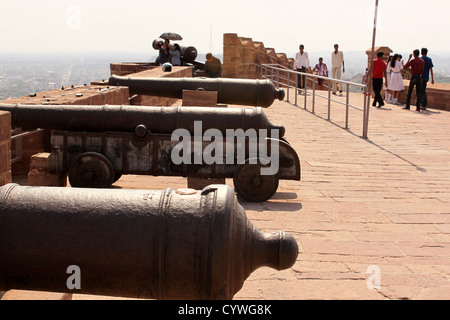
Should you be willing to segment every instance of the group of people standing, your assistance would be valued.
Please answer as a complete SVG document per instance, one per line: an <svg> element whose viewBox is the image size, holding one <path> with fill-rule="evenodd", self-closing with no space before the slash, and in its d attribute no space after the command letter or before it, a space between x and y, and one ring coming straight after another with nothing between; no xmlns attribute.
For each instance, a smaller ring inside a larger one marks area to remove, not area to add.
<svg viewBox="0 0 450 320"><path fill-rule="evenodd" d="M426 110L428 102L427 100L426 89L431 73L431 83L434 84L433 64L432 59L428 57L428 52L427 48L422 48L420 52L417 48L410 56L406 64L403 63L401 54L396 54L390 57L387 64L383 59L384 52L377 52L377 58L373 62L372 82L375 95L372 106L376 107L380 107L384 106L384 102L381 93L383 86L383 77L385 81L385 98L387 102L398 104L398 96L405 88L402 75L402 70L411 68L411 77L410 81L404 109L410 110L411 98L415 86L416 89L416 111L421 111Z"/></svg>
<svg viewBox="0 0 450 320"><path fill-rule="evenodd" d="M181 50L179 45L177 44L171 45L169 39L165 39L164 42L161 41L157 44L159 51L158 61L160 65L164 65L165 63L169 63L174 66L180 66L182 65L181 60Z"/></svg>
<svg viewBox="0 0 450 320"><path fill-rule="evenodd" d="M156 44L159 50L158 62L160 66L164 66L164 64L168 63L172 66L182 66L181 55L181 47L177 44L171 45L170 40L167 39L163 42L161 41ZM220 60L212 55L211 53L206 53L206 61L204 67L206 77L215 78L221 77L222 71L222 65Z"/></svg>
<svg viewBox="0 0 450 320"><path fill-rule="evenodd" d="M381 107L385 105L381 92L383 88L383 79L386 96L384 97L388 103L399 104L398 98L400 94L405 88L402 74L402 70L411 68L411 72L412 76L410 82L406 102L404 109L410 109L411 97L415 86L416 88L416 111L426 110L428 102L426 92L426 88L431 76L431 83L434 84L433 64L432 59L428 57L428 52L427 48L423 48L420 52L417 48L411 55L405 65L400 54L396 54L390 57L387 64L383 58L384 52L377 52L377 58L373 61L372 84L375 95L373 103L374 107ZM303 44L301 44L294 60L294 70L303 73L317 71L317 75L323 77L328 77L328 67L323 61L322 57L319 58L319 63L311 70L309 57ZM332 78L340 80L342 75L345 71L344 57L343 52L339 50L339 44L334 44L334 50L331 54L332 68ZM298 74L297 85L300 95L306 85L306 77L302 74ZM332 81L332 93L336 95L338 90L342 94L342 84L337 81ZM323 78L318 78L318 84L322 85L324 80ZM367 80L367 72L365 77Z"/></svg>
<svg viewBox="0 0 450 320"><path fill-rule="evenodd" d="M332 78L340 80L342 75L345 71L345 67L344 58L343 52L339 50L339 44L334 44L334 50L331 54L332 68ZM294 70L304 73L310 71L311 71L309 58L308 53L304 51L304 46L302 43L299 47L299 52L296 54L294 62ZM316 71L318 76L324 77L328 77L329 74L327 65L323 63L323 59L324 58L320 57L318 62L312 70L312 71ZM337 95L337 89L342 94L342 83L334 81L332 83L332 93ZM298 89L301 89L305 88L306 82L305 76L299 74L297 84ZM318 84L322 85L324 80L323 78L318 78ZM300 90L300 94L302 93Z"/></svg>

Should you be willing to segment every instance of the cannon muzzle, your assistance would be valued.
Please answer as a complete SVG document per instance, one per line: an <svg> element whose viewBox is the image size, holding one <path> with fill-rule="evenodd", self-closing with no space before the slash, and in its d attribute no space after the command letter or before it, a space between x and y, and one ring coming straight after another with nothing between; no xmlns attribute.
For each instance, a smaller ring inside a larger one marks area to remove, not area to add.
<svg viewBox="0 0 450 320"><path fill-rule="evenodd" d="M250 106L270 107L273 103L275 99L283 100L285 96L284 90L275 88L274 84L269 80L236 79L224 78L151 78L125 77L113 75L109 80L109 84L115 86L127 86L132 94L137 94L166 97L181 99L183 94L183 90L194 90L217 91L218 95L218 103L241 105Z"/></svg>
<svg viewBox="0 0 450 320"><path fill-rule="evenodd" d="M282 231L266 234L256 229L247 218L231 187L224 185L211 185L200 191L190 189L150 191L140 190L85 189L48 187L25 187L13 184L0 187L0 290L17 289L155 299L231 299L242 287L244 282L253 271L262 266L267 266L280 270L290 268L296 261L299 250L297 243L293 236ZM79 284L75 289L69 286L69 277ZM69 270L79 270L78 275Z"/></svg>

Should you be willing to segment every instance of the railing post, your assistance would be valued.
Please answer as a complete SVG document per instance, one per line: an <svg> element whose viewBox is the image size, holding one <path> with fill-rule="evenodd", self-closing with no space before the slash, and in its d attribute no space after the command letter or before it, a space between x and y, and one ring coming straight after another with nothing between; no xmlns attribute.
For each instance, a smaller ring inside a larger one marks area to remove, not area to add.
<svg viewBox="0 0 450 320"><path fill-rule="evenodd" d="M363 115L363 128L362 137L365 139L367 139L367 136L365 136L365 127L366 129L365 123L366 119L367 105L367 86L366 86L363 91L364 97Z"/></svg>
<svg viewBox="0 0 450 320"><path fill-rule="evenodd" d="M348 125L349 111L349 85L347 82L346 87L347 90L346 95L346 123L345 128L348 129Z"/></svg>
<svg viewBox="0 0 450 320"><path fill-rule="evenodd" d="M331 112L331 80L328 80L328 120L330 120Z"/></svg>
<svg viewBox="0 0 450 320"><path fill-rule="evenodd" d="M304 107L306 111L307 108L307 81L308 77L305 73L304 76Z"/></svg>
<svg viewBox="0 0 450 320"><path fill-rule="evenodd" d="M287 101L289 104L290 100L290 96L289 98L290 92L290 72L288 71L286 72L287 76L286 86L287 90Z"/></svg>
<svg viewBox="0 0 450 320"><path fill-rule="evenodd" d="M368 138L368 123L370 104L370 92L368 87L366 87L365 92L366 99L365 100L365 106L364 110L365 110L364 114L363 125L363 138L366 139Z"/></svg>
<svg viewBox="0 0 450 320"><path fill-rule="evenodd" d="M314 115L315 109L315 89L316 83L315 78L311 79L313 80L312 89L313 92L312 97L312 112Z"/></svg>
<svg viewBox="0 0 450 320"><path fill-rule="evenodd" d="M294 73L295 77L295 106L298 106L297 99L298 101L298 74L296 73Z"/></svg>

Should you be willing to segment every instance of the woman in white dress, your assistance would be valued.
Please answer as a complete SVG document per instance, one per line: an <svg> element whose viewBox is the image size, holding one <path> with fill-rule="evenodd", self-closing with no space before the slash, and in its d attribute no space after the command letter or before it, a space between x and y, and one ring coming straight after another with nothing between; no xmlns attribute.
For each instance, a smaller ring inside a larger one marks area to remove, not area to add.
<svg viewBox="0 0 450 320"><path fill-rule="evenodd" d="M390 77L388 85L388 89L392 92L393 98L393 102L394 104L398 104L398 97L401 91L405 89L401 72L403 68L403 66L400 60L401 58L400 54L395 54L388 66L388 72L390 72Z"/></svg>
<svg viewBox="0 0 450 320"><path fill-rule="evenodd" d="M386 81L388 81L384 84L385 94L385 101L389 103L392 103L393 101L392 92L389 88L390 79L391 71L389 68L390 65L393 58L393 57L394 56L390 55L387 62L386 77Z"/></svg>

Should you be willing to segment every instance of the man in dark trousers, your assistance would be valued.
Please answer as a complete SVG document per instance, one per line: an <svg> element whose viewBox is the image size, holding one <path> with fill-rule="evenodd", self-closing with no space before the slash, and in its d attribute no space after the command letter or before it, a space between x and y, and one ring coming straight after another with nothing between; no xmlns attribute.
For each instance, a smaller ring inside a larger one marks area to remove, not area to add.
<svg viewBox="0 0 450 320"><path fill-rule="evenodd" d="M379 108L385 105L382 97L381 92L383 85L383 77L387 84L387 76L386 71L387 65L383 58L384 52L377 52L377 58L373 62L373 66L372 79L373 89L375 94L374 101L372 105L375 107L377 103Z"/></svg>
<svg viewBox="0 0 450 320"><path fill-rule="evenodd" d="M419 57L420 51L417 49L413 51L413 54L410 54L408 61L404 67L405 70L411 67L411 74L412 74L410 82L407 96L406 101L406 106L402 109L410 109L411 96L415 85L416 87L416 111L420 112L421 100L422 75L424 71L424 67L425 65L424 60ZM411 59L414 54L414 58L412 61Z"/></svg>
<svg viewBox="0 0 450 320"><path fill-rule="evenodd" d="M426 48L422 48L421 51L422 57L420 58L424 60L424 71L422 75L422 85L421 96L422 110L426 110L427 104L428 104L426 90L428 82L430 79L430 72L431 74L431 84L434 84L434 77L433 68L434 66L432 60L428 55L428 49Z"/></svg>
<svg viewBox="0 0 450 320"><path fill-rule="evenodd" d="M207 53L204 71L205 71L207 77L213 78L217 78L221 77L222 69L222 65L220 60L215 57L210 53Z"/></svg>

